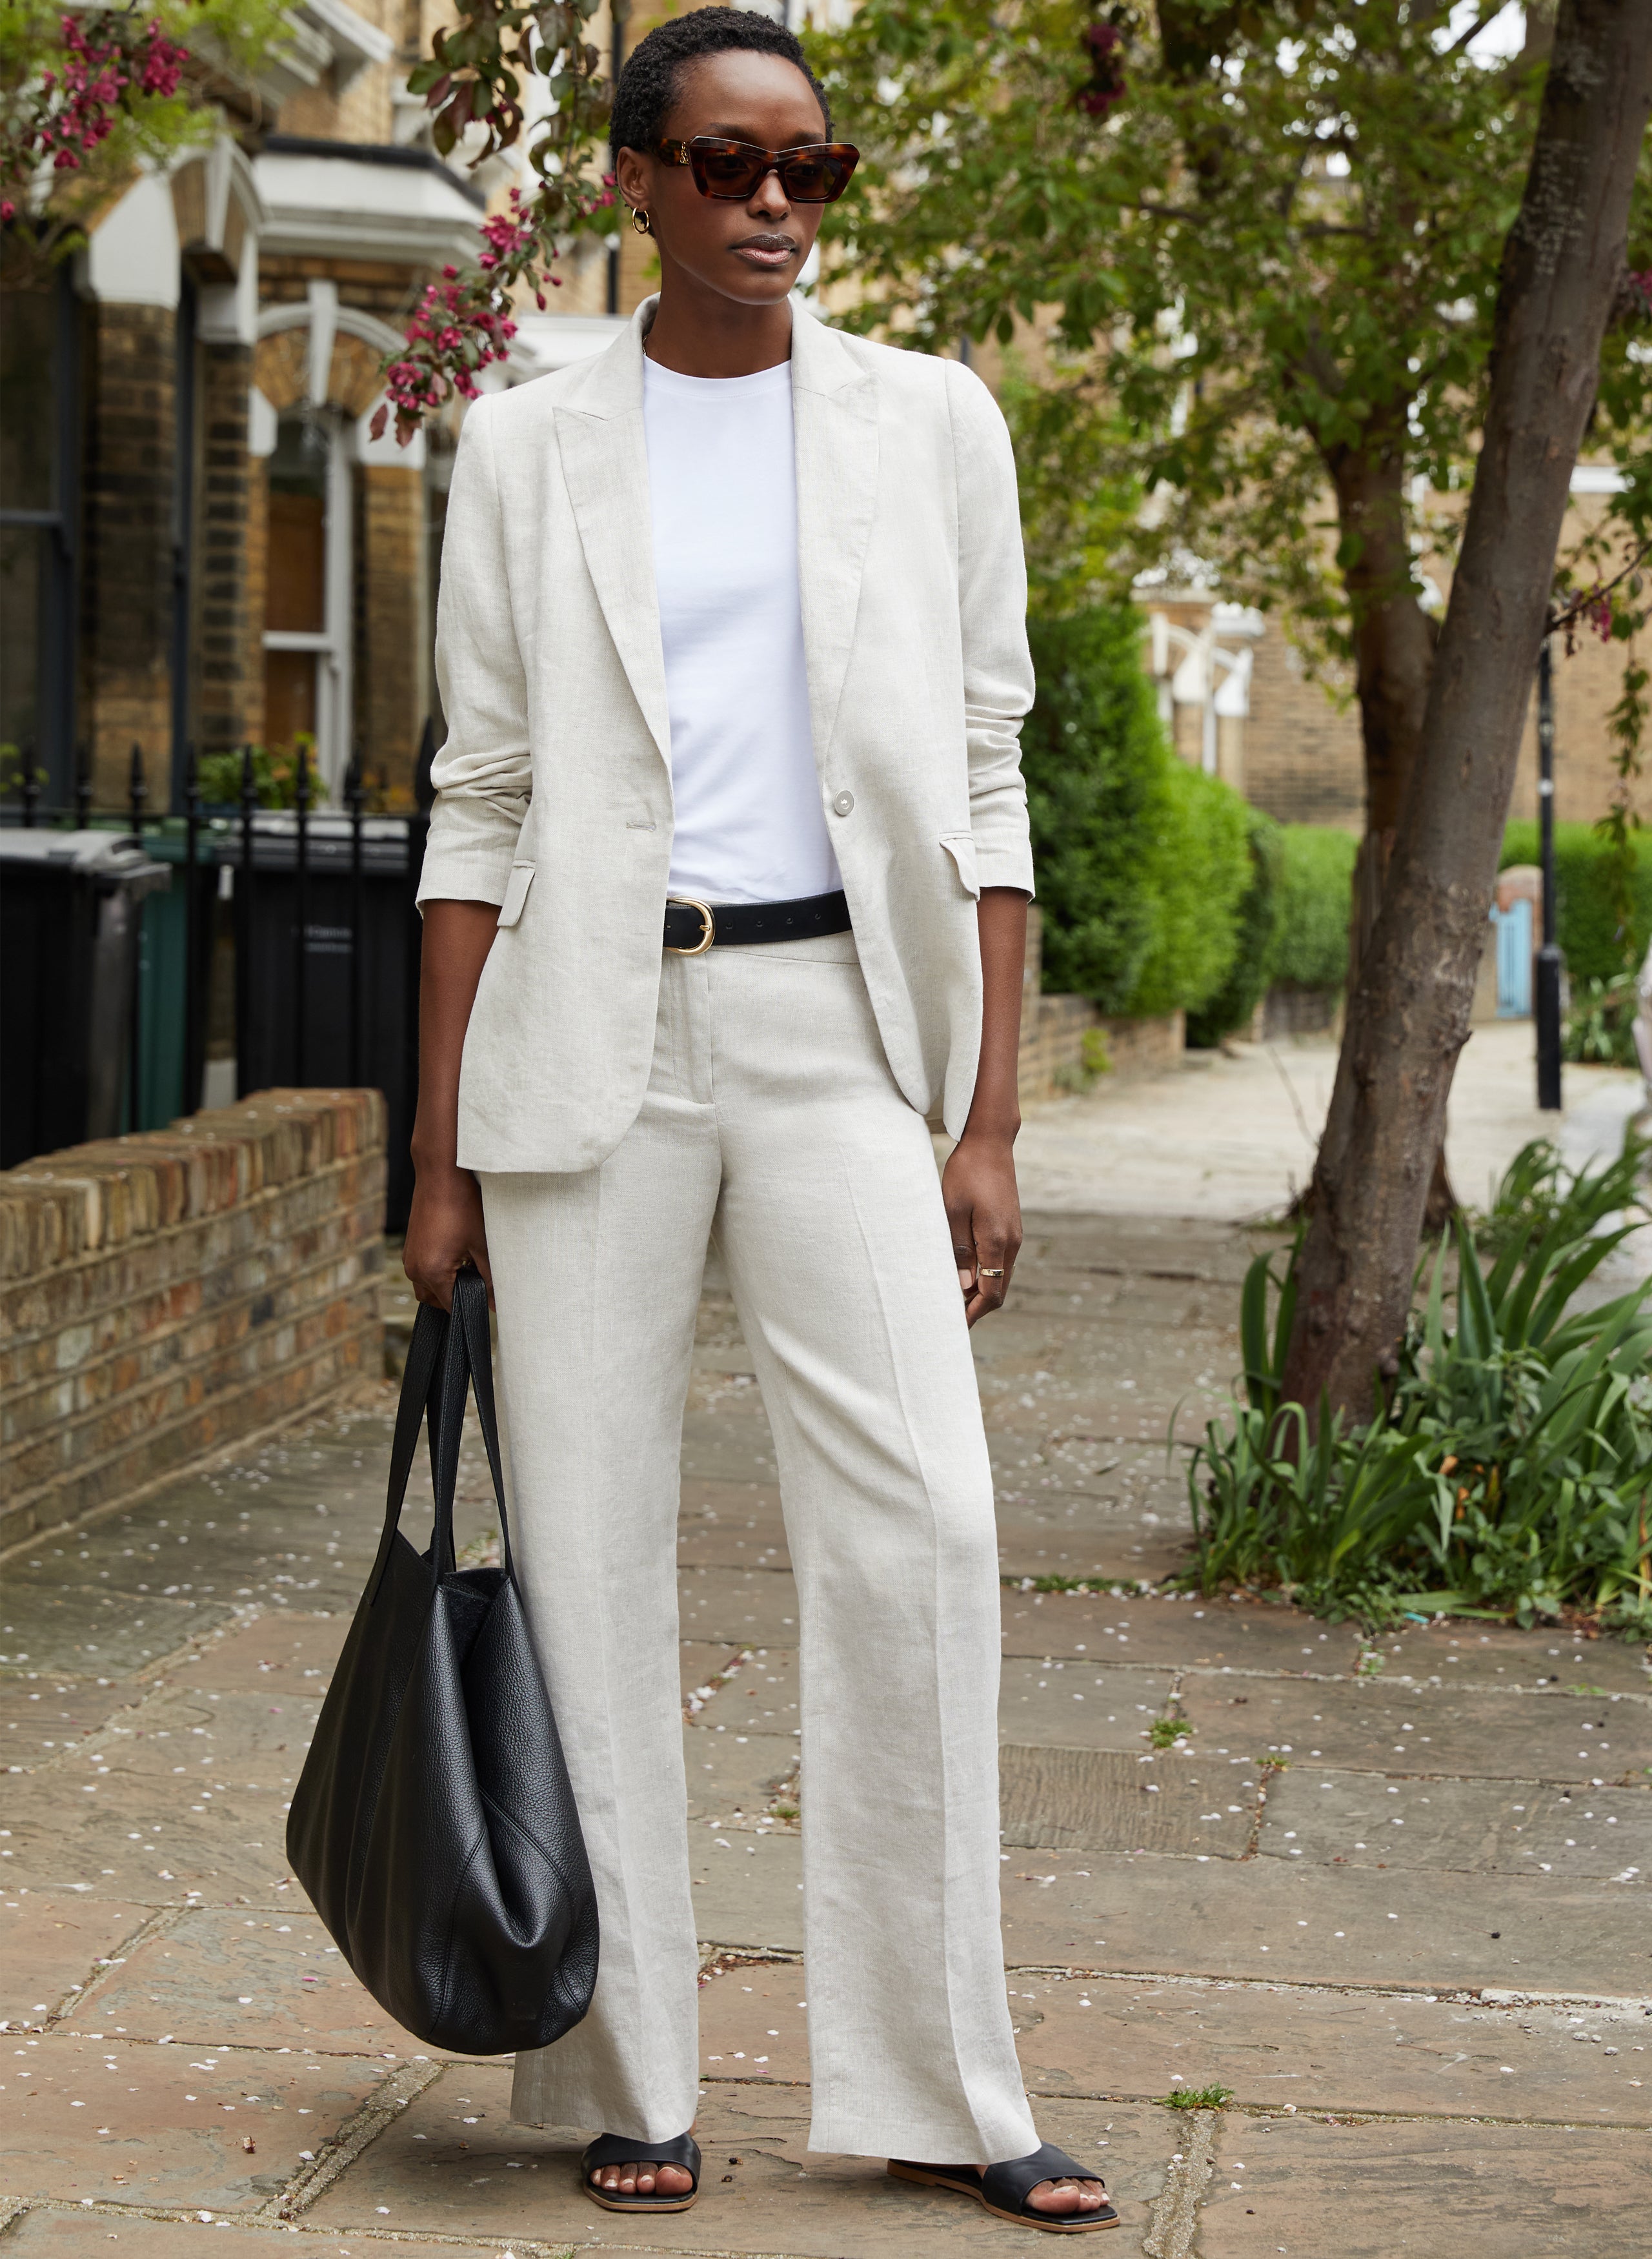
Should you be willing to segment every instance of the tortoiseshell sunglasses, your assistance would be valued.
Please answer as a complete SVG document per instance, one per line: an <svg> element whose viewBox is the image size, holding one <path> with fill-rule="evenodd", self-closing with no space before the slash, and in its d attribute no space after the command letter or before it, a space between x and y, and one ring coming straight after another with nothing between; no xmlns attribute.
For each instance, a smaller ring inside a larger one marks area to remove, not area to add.
<svg viewBox="0 0 1652 2259"><path fill-rule="evenodd" d="M746 199L771 170L778 175L784 193L792 203L823 203L834 201L845 190L858 161L858 149L843 143L810 145L778 151L703 134L689 140L663 139L656 145L657 153L666 164L688 167L700 195L723 201Z"/></svg>

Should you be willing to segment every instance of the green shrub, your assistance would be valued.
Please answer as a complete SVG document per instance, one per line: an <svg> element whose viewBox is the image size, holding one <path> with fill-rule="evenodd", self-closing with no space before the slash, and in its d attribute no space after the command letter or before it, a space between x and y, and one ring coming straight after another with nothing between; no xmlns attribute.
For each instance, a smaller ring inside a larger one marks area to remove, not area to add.
<svg viewBox="0 0 1652 2259"><path fill-rule="evenodd" d="M1328 827L1292 824L1282 827L1279 927L1270 969L1270 980L1310 988L1341 989L1347 977L1352 877L1358 844L1350 834Z"/></svg>
<svg viewBox="0 0 1652 2259"><path fill-rule="evenodd" d="M1630 963L1638 966L1652 937L1652 851L1643 848L1635 855L1630 890L1634 907L1627 935L1620 928L1614 851L1586 823L1556 824L1556 937L1573 984L1593 980L1609 982ZM1536 822L1520 821L1506 826L1499 867L1539 862L1539 837Z"/></svg>
<svg viewBox="0 0 1652 2259"><path fill-rule="evenodd" d="M1624 1628L1652 1633L1652 1554L1647 1527L1648 1464L1652 1453L1652 1279L1596 1307L1568 1315L1575 1297L1641 1220L1641 1149L1633 1144L1618 1162L1566 1179L1552 1147L1535 1143L1515 1158L1477 1244L1463 1217L1430 1265L1426 1292L1408 1326L1386 1403L1364 1428L1322 1413L1314 1434L1303 1407L1283 1400L1282 1377L1295 1305L1294 1255L1279 1279L1265 1256L1253 1263L1240 1299L1244 1397L1208 1425L1188 1470L1199 1563L1186 1580L1210 1593L1228 1583L1285 1586L1315 1607L1381 1620L1415 1612L1497 1612L1526 1622L1577 1607ZM1447 1322L1449 1260L1456 1281Z"/></svg>
<svg viewBox="0 0 1652 2259"><path fill-rule="evenodd" d="M1039 695L1023 730L1023 758L1043 926L1043 985L1051 992L1086 994L1107 1013L1156 1013L1202 1005L1221 988L1235 961L1240 906L1251 877L1244 804L1229 787L1182 764L1167 744L1140 656L1141 619L1124 604L1030 623Z"/></svg>
<svg viewBox="0 0 1652 2259"><path fill-rule="evenodd" d="M1031 622L1029 631L1039 691L1022 732L1022 755L1042 912L1044 986L1052 992L1084 994L1109 1013L1127 1009L1157 936L1157 906L1141 860L1143 833L1156 807L1168 754L1149 681L1139 662L1139 622L1130 607L1120 607Z"/></svg>
<svg viewBox="0 0 1652 2259"><path fill-rule="evenodd" d="M1155 938L1126 1009L1150 1015L1203 1006L1219 993L1234 967L1238 950L1240 912L1251 877L1246 804L1231 787L1168 754L1159 802L1149 822L1143 850L1143 866L1157 904Z"/></svg>
<svg viewBox="0 0 1652 2259"><path fill-rule="evenodd" d="M297 780L296 758L290 752L274 752L260 745L253 747L253 778L258 807L267 809L291 808L296 806ZM239 807L243 776L243 756L239 748L205 755L198 761L197 785L203 805L217 808ZM312 744L310 773L312 805L317 804L324 795L315 768Z"/></svg>
<svg viewBox="0 0 1652 2259"><path fill-rule="evenodd" d="M1188 1016L1187 1042L1196 1048L1212 1048L1226 1035L1247 1027L1269 984L1285 907L1281 889L1284 847L1280 825L1257 809L1246 808L1250 879L1236 915L1237 944L1227 978L1213 997Z"/></svg>

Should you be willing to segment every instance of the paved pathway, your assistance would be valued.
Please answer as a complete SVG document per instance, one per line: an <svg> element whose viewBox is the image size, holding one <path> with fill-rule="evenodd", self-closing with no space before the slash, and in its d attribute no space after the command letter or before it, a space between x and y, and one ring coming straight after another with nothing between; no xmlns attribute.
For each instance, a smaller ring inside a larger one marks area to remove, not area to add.
<svg viewBox="0 0 1652 2259"><path fill-rule="evenodd" d="M1627 1646L1468 1625L1374 1642L1278 1607L1033 1590L1036 1577L1156 1578L1178 1559L1186 1514L1164 1436L1193 1431L1236 1359L1231 1322L1247 1242L1226 1223L1036 1217L1015 1308L976 1336L1003 1522L1004 1927L1011 2002L1042 2130L1107 2172L1125 2221L1105 2249L1152 2259L1642 2258L1652 2214L1652 1692L1642 1657ZM506 2068L423 2050L386 2021L341 1966L283 1862L283 1806L374 1545L388 1423L381 1397L138 1508L13 1557L3 1569L0 1721L5 1748L0 2175L3 2259L174 2259L196 2250L351 2255L624 2250L844 2259L1026 2248L1026 2234L805 2146L808 1977L800 1961L795 1604L761 1405L730 1311L708 1293L684 1450L683 1667L694 1887L707 1962L702 2007L704 2199L681 2218L635 2223L596 2213L576 2190L573 2130L510 2127ZM1171 2111L1165 2096L1227 2087L1228 2106Z"/></svg>
<svg viewBox="0 0 1652 2259"><path fill-rule="evenodd" d="M1241 1220L1280 1214L1307 1179L1330 1096L1337 1053L1328 1040L1230 1045L1226 1051L1186 1052L1175 1071L1149 1078L1103 1079L1089 1094L1032 1108L1017 1151L1025 1201L1038 1209ZM1474 1206L1487 1206L1496 1180L1523 1144L1539 1137L1554 1138L1572 1166L1620 1152L1625 1121L1643 1101L1639 1076L1617 1069L1567 1067L1563 1077L1563 1114L1541 1114L1535 1105L1534 1037L1529 1022L1476 1027L1455 1076L1448 1128L1448 1160L1459 1197Z"/></svg>

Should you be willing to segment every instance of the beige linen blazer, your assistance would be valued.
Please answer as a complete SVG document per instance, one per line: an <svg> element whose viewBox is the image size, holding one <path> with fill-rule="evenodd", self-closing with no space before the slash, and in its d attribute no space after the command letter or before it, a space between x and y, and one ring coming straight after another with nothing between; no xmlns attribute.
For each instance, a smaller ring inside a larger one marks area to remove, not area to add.
<svg viewBox="0 0 1652 2259"><path fill-rule="evenodd" d="M461 1165L482 1172L570 1172L598 1165L618 1144L638 1113L651 1071L673 825L669 719L656 593L643 409L643 344L654 300L602 355L473 404L464 424L446 512L436 660L449 733L432 769L437 793L418 898L479 899L502 907L463 1049L458 1154ZM792 357L802 621L819 788L890 1070L914 1108L961 1131L976 1079L982 1008L975 900L983 886L1034 887L1018 730L1033 695L1015 467L1004 421L986 387L963 366L833 331L796 309ZM705 527L709 561L720 531Z"/></svg>

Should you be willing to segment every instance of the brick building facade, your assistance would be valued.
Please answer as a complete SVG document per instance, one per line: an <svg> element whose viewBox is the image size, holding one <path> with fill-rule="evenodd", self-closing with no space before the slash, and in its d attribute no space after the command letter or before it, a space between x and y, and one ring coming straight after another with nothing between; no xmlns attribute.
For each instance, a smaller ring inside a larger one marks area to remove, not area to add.
<svg viewBox="0 0 1652 2259"><path fill-rule="evenodd" d="M153 809L175 803L188 744L205 752L312 737L323 784L335 795L353 748L393 806L407 803L424 722L437 713L431 645L442 512L457 419L404 450L369 437L380 371L427 281L445 263L474 253L482 207L515 177L513 159L468 172L433 153L423 103L405 93L406 73L440 17L439 0L299 0L292 45L260 83L231 97L229 132L162 175L143 175L103 215L84 254L53 277L8 288L0 338L0 501L31 524L0 525L0 741L32 742L60 805L83 758L102 804L125 798L130 747L141 747ZM1282 625L1198 590L1143 590L1143 645L1177 747L1282 820L1361 828L1364 801L1357 714L1347 682L1311 680ZM654 246L623 228L608 242L584 237L567 253L550 311L524 307L511 365L483 381L519 382L603 348L655 281ZM1600 814L1615 783L1606 716L1620 689L1621 653L1589 638L1557 668L1558 814L1585 821ZM604 7L587 35L611 59L666 13L666 0L642 0L616 20ZM1535 810L1535 742L1528 730L1513 809Z"/></svg>
<svg viewBox="0 0 1652 2259"><path fill-rule="evenodd" d="M48 801L62 806L84 773L100 805L125 801L131 747L140 748L152 810L177 805L189 746L209 755L250 742L283 751L305 732L325 792L335 798L353 751L392 805L409 802L420 736L434 700L431 662L431 560L452 436L403 449L369 437L381 370L428 280L474 253L486 190L421 143L425 112L403 92L414 51L427 43L427 0L298 0L290 43L256 85L215 89L226 130L163 172L141 172L101 215L84 253L48 275L7 267L1 332L0 741L32 745Z"/></svg>

